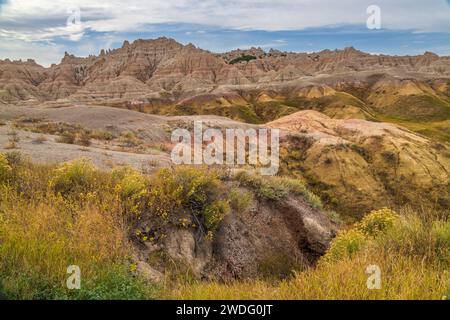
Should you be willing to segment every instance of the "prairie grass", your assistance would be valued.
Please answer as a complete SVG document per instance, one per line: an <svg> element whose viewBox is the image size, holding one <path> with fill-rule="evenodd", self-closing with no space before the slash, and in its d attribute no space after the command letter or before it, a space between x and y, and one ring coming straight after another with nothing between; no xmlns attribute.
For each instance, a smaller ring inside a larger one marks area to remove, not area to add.
<svg viewBox="0 0 450 320"><path fill-rule="evenodd" d="M60 165L36 165L26 161L17 151L0 156L0 294L12 299L149 299L153 298L174 299L441 299L450 295L450 223L448 214L403 209L398 214L388 209L371 212L361 221L342 230L332 242L329 250L312 269L296 273L284 280L245 280L226 283L196 281L180 277L157 286L142 279L134 270L133 249L129 241L133 223L143 217L155 225L158 231L169 232L173 228L202 227L206 237L213 234L229 210L246 211L256 197L278 202L288 195L300 195L313 205L320 206L301 181L279 177L265 179L247 174L240 174L233 180L218 171L188 167L167 168L147 177L130 168L117 168L110 173L97 171L90 163L83 159ZM72 264L81 268L81 290L66 289L67 269ZM381 271L381 289L371 290L367 288L367 266L378 265ZM163 236L144 228L139 236L156 241Z"/></svg>
<svg viewBox="0 0 450 320"><path fill-rule="evenodd" d="M292 278L278 282L256 281L258 280L226 283L206 282L180 283L162 291L161 298L178 299L210 299L214 300L229 299L252 299L297 300L336 299L341 300L356 299L360 300L377 299L400 300L409 299L446 299L450 290L450 249L449 236L450 222L442 220L424 221L420 215L408 209L403 209L397 219L385 209L371 214L369 218L347 231L342 232L333 242L327 255L321 259L316 267L293 274ZM381 289L368 289L367 283L368 279L367 268L373 265L379 266L381 273ZM347 254L333 255L332 251L341 251L345 244Z"/></svg>
<svg viewBox="0 0 450 320"><path fill-rule="evenodd" d="M161 231L179 225L182 212L197 218L195 224L205 227L205 235L211 235L229 209L228 199L221 197L220 181L218 172L185 167L161 170L152 176L147 177L128 167L114 169L111 173L98 171L89 161L82 159L58 165L36 165L29 162L16 151L0 156L0 293L12 299L148 299L154 297L155 285L143 280L134 268L134 250L130 242L130 235L134 225L145 212L150 220L161 221ZM75 265L81 268L81 290L66 289L67 267Z"/></svg>
<svg viewBox="0 0 450 320"><path fill-rule="evenodd" d="M279 283L271 283L264 281L247 281L224 284L212 282L206 283L180 284L175 288L164 292L160 298L191 300L203 299L212 300L258 299L267 300L315 300L319 299L334 300L342 300L355 299L359 300L376 299L442 299L449 291L450 281L443 271L432 266L425 266L418 261L404 256L381 256L376 252L368 250L351 259L347 259L331 264L325 264L313 269L297 274L290 280L283 281ZM382 285L380 290L369 290L366 284L368 276L365 271L369 265L378 265L381 269Z"/></svg>

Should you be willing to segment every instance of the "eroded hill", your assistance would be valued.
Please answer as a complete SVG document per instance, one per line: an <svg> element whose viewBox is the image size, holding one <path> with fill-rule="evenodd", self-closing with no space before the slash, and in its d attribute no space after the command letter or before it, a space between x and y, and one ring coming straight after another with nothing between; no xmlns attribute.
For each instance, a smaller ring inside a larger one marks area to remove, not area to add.
<svg viewBox="0 0 450 320"><path fill-rule="evenodd" d="M78 103L103 104L163 115L219 115L250 123L264 123L301 110L316 110L338 119L356 118L398 123L414 131L444 141L449 141L450 93L450 58L428 53L416 56L398 56L372 55L350 48L339 50L326 50L316 53L292 53L273 50L266 52L260 49L238 50L222 54L214 54L191 45L183 45L171 39L161 38L154 40L137 40L132 43L125 41L121 48L101 52L98 56L81 58L66 54L59 64L44 68L31 61L24 62L4 60L0 62L0 104L24 104L46 103L53 106L69 105Z"/></svg>

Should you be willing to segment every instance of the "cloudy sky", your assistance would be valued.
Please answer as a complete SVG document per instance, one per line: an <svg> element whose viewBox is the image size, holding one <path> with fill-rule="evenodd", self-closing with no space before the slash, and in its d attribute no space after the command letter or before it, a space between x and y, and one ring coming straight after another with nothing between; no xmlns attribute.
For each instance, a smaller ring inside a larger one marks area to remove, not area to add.
<svg viewBox="0 0 450 320"><path fill-rule="evenodd" d="M450 55L450 0L276 0L119 0L0 0L0 58L21 59L32 58L44 65L59 62L65 51L81 56L99 53L100 49L117 48L126 39L131 41L138 38L155 38L161 36L171 37L183 43L192 43L202 48L221 53L235 48L260 47L267 49L273 48L281 50L307 52L351 46L372 53L403 54L420 54L426 51L432 51L442 55ZM381 29L369 29L366 22L371 14L366 11L371 4L380 7Z"/></svg>

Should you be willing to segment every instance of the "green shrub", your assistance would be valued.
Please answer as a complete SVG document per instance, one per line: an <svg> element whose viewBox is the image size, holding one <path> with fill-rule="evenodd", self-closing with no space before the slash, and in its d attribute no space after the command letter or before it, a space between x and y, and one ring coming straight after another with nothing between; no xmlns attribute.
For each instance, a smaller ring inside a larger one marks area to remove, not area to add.
<svg viewBox="0 0 450 320"><path fill-rule="evenodd" d="M80 159L65 163L61 165L53 171L53 174L49 182L50 187L57 192L64 194L69 193L75 191L82 192L87 191L91 189L94 183L95 179L95 169L91 162L85 159Z"/></svg>
<svg viewBox="0 0 450 320"><path fill-rule="evenodd" d="M273 178L268 177L264 177L251 173L245 171L241 171L236 174L236 178L241 185L248 188L252 189L255 193L257 197L261 199L277 201L283 199L288 195L290 190L288 186L285 184L280 183Z"/></svg>
<svg viewBox="0 0 450 320"><path fill-rule="evenodd" d="M326 254L322 257L321 261L330 262L344 259L345 258L351 258L355 254L363 247L366 242L366 238L364 234L360 231L356 229L351 229L349 230L340 232L334 240L331 243L330 247Z"/></svg>
<svg viewBox="0 0 450 320"><path fill-rule="evenodd" d="M241 171L236 174L236 178L242 186L244 186L253 190L258 198L273 201L279 201L285 198L290 194L302 196L311 206L318 209L323 207L321 199L307 189L305 185L301 180L284 177L276 177L261 176L244 171Z"/></svg>
<svg viewBox="0 0 450 320"><path fill-rule="evenodd" d="M289 193L289 189L286 185L282 184L279 184L275 181L271 179L264 179L264 178L260 180L261 182L258 189L257 190L258 195L262 198L269 200L279 201L287 197Z"/></svg>
<svg viewBox="0 0 450 320"><path fill-rule="evenodd" d="M140 300L152 298L155 288L150 284L146 282L142 279L133 275L125 265L119 264L121 265L112 265L98 271L98 276L87 280L83 282L80 290L75 290L67 294L68 298L72 299L91 300Z"/></svg>
<svg viewBox="0 0 450 320"><path fill-rule="evenodd" d="M115 192L120 195L124 199L138 199L146 193L146 181L144 177L138 172L134 169L130 167L122 167L112 171L112 178L115 183Z"/></svg>
<svg viewBox="0 0 450 320"><path fill-rule="evenodd" d="M235 64L244 61L246 62L257 59L257 57L252 55L243 55L241 56L233 59L228 63L231 64Z"/></svg>
<svg viewBox="0 0 450 320"><path fill-rule="evenodd" d="M322 209L323 207L323 205L320 197L311 192L307 190L305 194L304 195L305 199L313 208L318 209Z"/></svg>
<svg viewBox="0 0 450 320"><path fill-rule="evenodd" d="M0 183L1 183L7 180L10 175L12 170L6 157L2 154L0 154Z"/></svg>
<svg viewBox="0 0 450 320"><path fill-rule="evenodd" d="M362 220L357 226L360 231L367 236L372 237L377 237L380 233L384 233L393 226L395 221L399 218L398 214L391 210L386 208L379 210L370 212L369 214L365 216Z"/></svg>

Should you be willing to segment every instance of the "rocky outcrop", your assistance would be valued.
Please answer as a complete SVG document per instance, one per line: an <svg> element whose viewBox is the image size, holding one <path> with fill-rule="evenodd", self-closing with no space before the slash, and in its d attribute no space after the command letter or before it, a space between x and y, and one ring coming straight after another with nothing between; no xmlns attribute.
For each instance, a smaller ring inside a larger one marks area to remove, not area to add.
<svg viewBox="0 0 450 320"><path fill-rule="evenodd" d="M12 61L8 60L0 61L0 103L8 104L12 103L37 102L46 98L46 94L39 89L39 86L48 76L47 70L33 61L32 59L24 62L20 61Z"/></svg>
<svg viewBox="0 0 450 320"><path fill-rule="evenodd" d="M267 276L288 277L293 269L302 270L314 264L320 256L324 254L331 240L335 235L337 229L325 213L310 207L304 200L291 197L280 203L263 202L254 204L253 208L246 213L240 215L233 213L226 217L214 240L212 254L213 261L207 266L209 272L223 280L234 278L255 277L259 275Z"/></svg>
<svg viewBox="0 0 450 320"><path fill-rule="evenodd" d="M178 272L184 268L198 278L225 281L236 279L248 279L261 277L282 278L289 277L293 270L303 270L313 265L326 251L332 238L336 235L337 227L330 219L325 212L313 208L303 199L290 196L284 200L278 202L262 201L254 201L250 208L244 212L230 212L221 223L212 240L200 236L197 229L180 227L171 229L166 232L167 236L162 244L155 245L150 242L139 241L137 247L139 263L151 279L160 273L153 268L159 268L160 272L166 272L167 263L161 260L161 255L176 264ZM144 218L138 226L139 230L144 226L148 227L152 223Z"/></svg>

